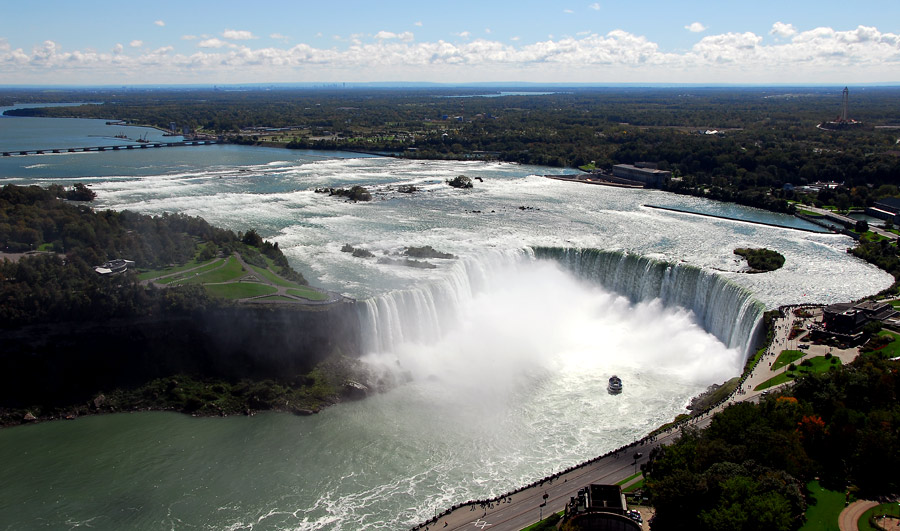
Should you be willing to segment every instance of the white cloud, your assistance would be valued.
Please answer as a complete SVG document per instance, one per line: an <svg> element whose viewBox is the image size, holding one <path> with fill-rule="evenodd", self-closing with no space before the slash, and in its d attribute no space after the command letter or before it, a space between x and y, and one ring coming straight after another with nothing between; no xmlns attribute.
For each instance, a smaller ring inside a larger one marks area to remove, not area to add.
<svg viewBox="0 0 900 531"><path fill-rule="evenodd" d="M702 23L698 22L694 22L689 25L684 26L684 28L691 32L697 33L705 31L707 28Z"/></svg>
<svg viewBox="0 0 900 531"><path fill-rule="evenodd" d="M514 42L518 42L521 38L520 36L514 36L509 39Z"/></svg>
<svg viewBox="0 0 900 531"><path fill-rule="evenodd" d="M198 46L202 48L220 48L227 45L228 43L217 38L211 38L199 42Z"/></svg>
<svg viewBox="0 0 900 531"><path fill-rule="evenodd" d="M424 26L423 25L422 21L416 21L415 23L414 21L414 26L420 27Z"/></svg>
<svg viewBox="0 0 900 531"><path fill-rule="evenodd" d="M453 34L464 39L468 39L470 36L471 35L469 31L463 31Z"/></svg>
<svg viewBox="0 0 900 531"><path fill-rule="evenodd" d="M279 33L273 33L269 35L270 38L276 40L281 40L285 41L289 40L289 37L281 34ZM319 36L321 36L320 33Z"/></svg>
<svg viewBox="0 0 900 531"><path fill-rule="evenodd" d="M791 24L786 24L779 21L774 23L771 30L770 30L769 34L774 35L781 38L788 38L796 34L797 32L796 28Z"/></svg>
<svg viewBox="0 0 900 531"><path fill-rule="evenodd" d="M198 36L194 35L184 35L180 38L183 40L195 40L199 38Z"/></svg>
<svg viewBox="0 0 900 531"><path fill-rule="evenodd" d="M591 34L592 32L589 30L583 30L585 31L580 31L576 33L576 36L583 37Z"/></svg>
<svg viewBox="0 0 900 531"><path fill-rule="evenodd" d="M130 47L134 48L138 48L143 46L143 41L139 40L134 40L129 43Z"/></svg>
<svg viewBox="0 0 900 531"><path fill-rule="evenodd" d="M409 42L414 39L414 35L410 32L395 33L383 30L378 32L375 36L376 39L381 40L389 40L396 39L405 42Z"/></svg>
<svg viewBox="0 0 900 531"><path fill-rule="evenodd" d="M161 27L165 26L165 22L162 20L158 20L154 21L154 23L155 25Z"/></svg>
<svg viewBox="0 0 900 531"><path fill-rule="evenodd" d="M574 14L574 11L570 9L564 9L563 12L567 14Z"/></svg>
<svg viewBox="0 0 900 531"><path fill-rule="evenodd" d="M383 32L380 36L353 36L354 42L343 47L317 48L308 44L254 48L208 36L199 42L195 54L178 53L170 46L145 51L143 42L132 48L118 44L110 52L100 53L89 49L66 51L50 40L28 52L13 47L0 37L0 77L17 83L36 82L54 83L63 78L71 82L90 83L102 77L112 83L146 81L165 82L206 81L221 82L323 80L375 80L410 79L455 81L500 80L539 81L549 79L596 82L614 79L625 81L774 82L810 83L839 82L851 77L858 82L900 81L900 35L883 32L874 27L860 26L853 30L841 31L825 27L794 33L788 42L766 44L763 37L752 32L706 35L685 52L667 52L649 38L617 29L604 35L591 34L525 43L515 37L505 42L478 38L456 42L418 42L402 33Z"/></svg>
<svg viewBox="0 0 900 531"><path fill-rule="evenodd" d="M227 29L221 34L224 38L232 40L249 40L257 38L250 31L242 30L235 30Z"/></svg>
<svg viewBox="0 0 900 531"><path fill-rule="evenodd" d="M491 28L485 28L484 32L487 34L491 34L492 32Z"/></svg>
<svg viewBox="0 0 900 531"><path fill-rule="evenodd" d="M601 10L601 6L599 2L596 2L589 5L589 8L593 10L599 11Z"/></svg>

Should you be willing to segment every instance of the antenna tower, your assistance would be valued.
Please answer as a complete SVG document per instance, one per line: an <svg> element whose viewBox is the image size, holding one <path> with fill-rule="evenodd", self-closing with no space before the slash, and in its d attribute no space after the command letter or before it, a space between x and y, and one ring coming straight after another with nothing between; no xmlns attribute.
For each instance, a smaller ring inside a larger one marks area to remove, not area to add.
<svg viewBox="0 0 900 531"><path fill-rule="evenodd" d="M840 117L838 121L844 123L849 122L849 114L848 110L849 100L849 91L847 87L844 87L842 94L842 101L841 112Z"/></svg>

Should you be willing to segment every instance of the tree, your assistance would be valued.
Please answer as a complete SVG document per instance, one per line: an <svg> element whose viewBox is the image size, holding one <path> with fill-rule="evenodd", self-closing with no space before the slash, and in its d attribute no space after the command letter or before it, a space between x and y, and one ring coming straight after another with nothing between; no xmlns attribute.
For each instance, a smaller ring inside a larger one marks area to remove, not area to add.
<svg viewBox="0 0 900 531"><path fill-rule="evenodd" d="M241 240L244 244L258 248L262 246L263 240L261 236L253 229L249 229L243 236Z"/></svg>
<svg viewBox="0 0 900 531"><path fill-rule="evenodd" d="M856 232L861 234L866 232L870 229L869 228L867 221L864 220L860 220L856 222L855 227L855 232Z"/></svg>

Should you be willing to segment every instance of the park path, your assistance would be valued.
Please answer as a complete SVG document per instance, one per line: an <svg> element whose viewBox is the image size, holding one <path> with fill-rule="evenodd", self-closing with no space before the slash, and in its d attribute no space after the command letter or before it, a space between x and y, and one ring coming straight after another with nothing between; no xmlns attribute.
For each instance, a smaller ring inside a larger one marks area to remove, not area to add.
<svg viewBox="0 0 900 531"><path fill-rule="evenodd" d="M342 295L310 286L304 288L326 295L326 300L310 300L288 293L290 287L284 286L272 281L256 271L248 264L244 260L239 253L235 252L231 255L239 262L245 273L239 279L210 284L227 284L245 281L248 277L252 277L254 282L268 285L276 289L275 293L244 298L235 300L241 302L275 304L279 303L313 305L327 305L351 300ZM152 284L158 288L167 288L169 285L157 281L176 276L182 276L207 266L203 263L188 269L163 275L150 280L143 281L144 284ZM203 274L224 268L227 263L227 256L217 267L196 273L195 275ZM290 282L273 271L269 270L271 274L285 282ZM280 296L290 300L272 300L276 296Z"/></svg>
<svg viewBox="0 0 900 531"><path fill-rule="evenodd" d="M858 531L858 521L862 514L871 508L880 504L878 502L863 500L857 500L846 507L840 514L838 523L841 531Z"/></svg>

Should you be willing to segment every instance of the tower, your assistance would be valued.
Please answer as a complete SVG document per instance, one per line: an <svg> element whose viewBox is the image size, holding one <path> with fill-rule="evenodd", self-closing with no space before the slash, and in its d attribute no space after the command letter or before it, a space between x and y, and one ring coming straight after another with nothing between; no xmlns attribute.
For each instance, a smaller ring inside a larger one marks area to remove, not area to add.
<svg viewBox="0 0 900 531"><path fill-rule="evenodd" d="M841 112L840 117L838 121L842 123L849 122L848 103L849 105L849 91L847 87L844 87L842 94L842 101Z"/></svg>

